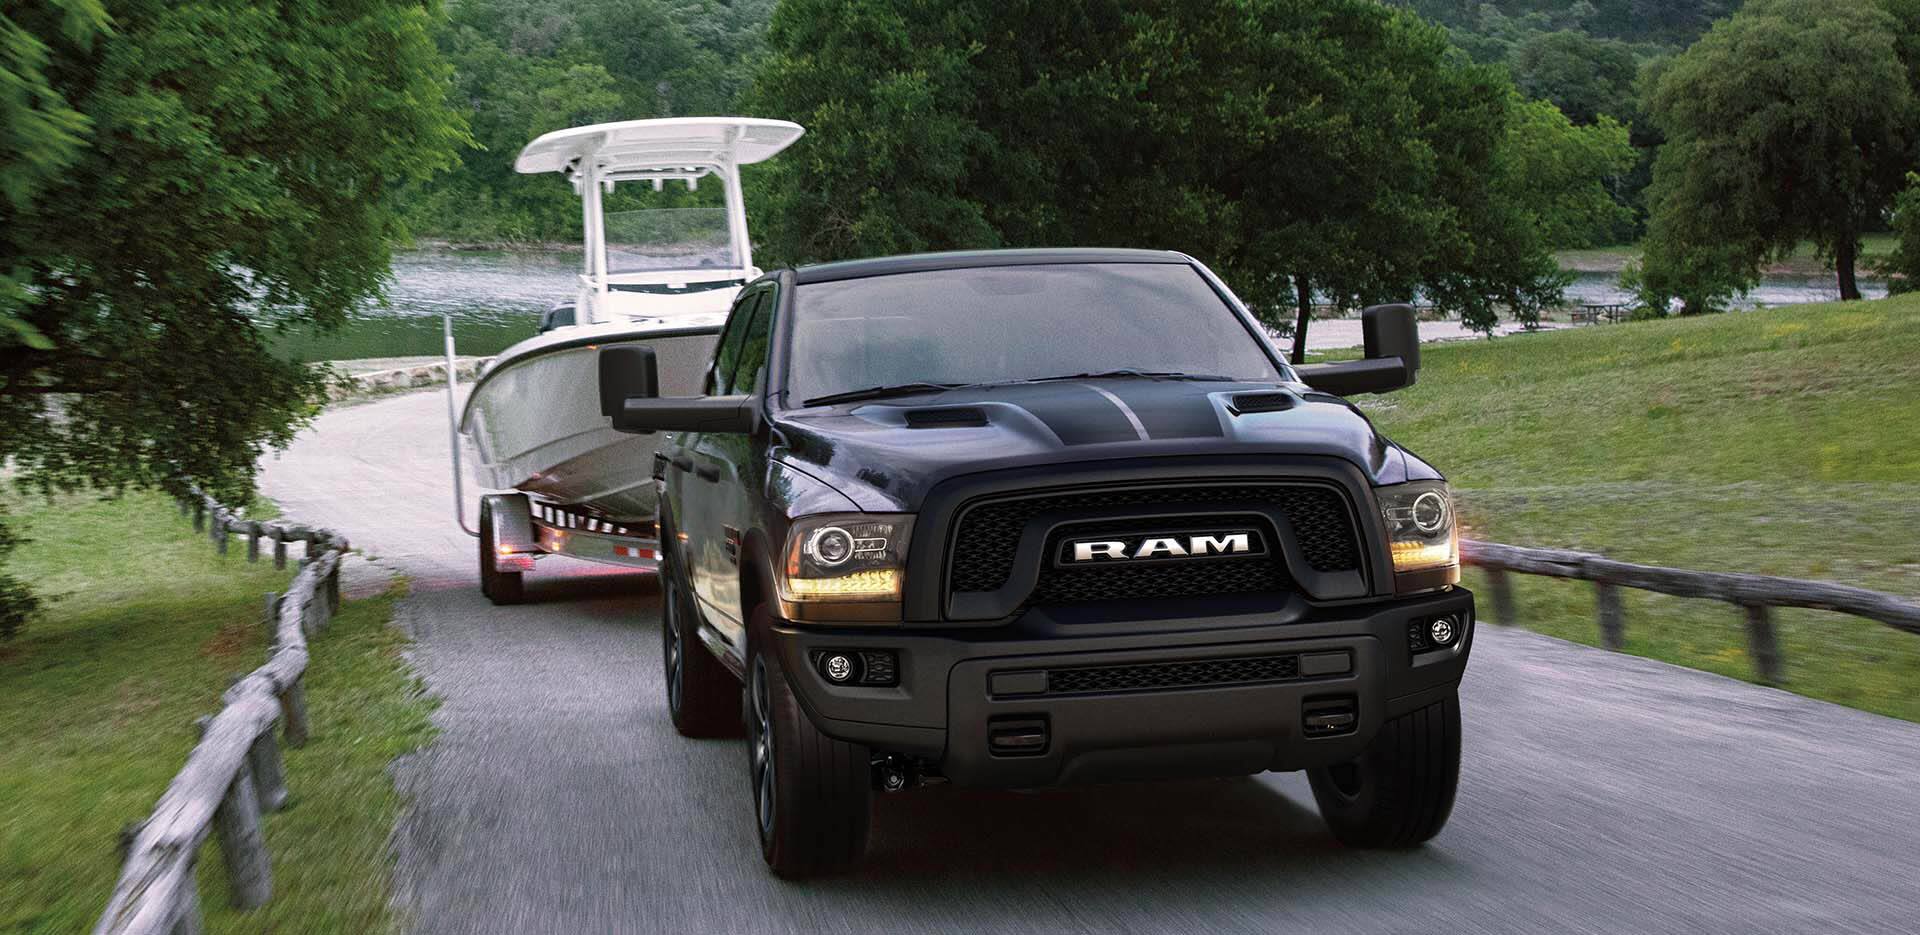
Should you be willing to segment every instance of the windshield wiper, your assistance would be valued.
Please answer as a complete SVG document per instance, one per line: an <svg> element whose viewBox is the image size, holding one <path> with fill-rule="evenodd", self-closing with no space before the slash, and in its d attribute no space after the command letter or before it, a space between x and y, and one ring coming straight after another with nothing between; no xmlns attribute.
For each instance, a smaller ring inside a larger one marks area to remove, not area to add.
<svg viewBox="0 0 1920 935"><path fill-rule="evenodd" d="M1028 383L1061 382L1107 378L1127 378L1205 381L1210 382L1233 382L1236 378L1212 374L1197 374L1174 371L1145 371L1133 368L1120 368L1111 370L1042 377L1008 382L1021 384Z"/></svg>
<svg viewBox="0 0 1920 935"><path fill-rule="evenodd" d="M883 385L824 395L803 400L802 406L830 405L840 403L882 398L920 392L949 390L968 385L957 383L911 382L899 384Z"/></svg>

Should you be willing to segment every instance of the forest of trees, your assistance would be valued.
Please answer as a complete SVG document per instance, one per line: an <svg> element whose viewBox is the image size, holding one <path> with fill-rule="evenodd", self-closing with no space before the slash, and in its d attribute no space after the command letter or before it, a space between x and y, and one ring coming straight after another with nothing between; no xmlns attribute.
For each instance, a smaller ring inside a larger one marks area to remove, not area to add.
<svg viewBox="0 0 1920 935"><path fill-rule="evenodd" d="M455 172L398 193L411 230L422 238L501 243L574 240L578 231L575 204L563 187L514 178L509 162L519 147L542 131L598 120L738 111L768 54L764 42L776 0L589 0L560 4L530 0L452 0L437 40L456 71L455 97L467 106L477 147L467 152ZM1446 29L1450 41L1476 62L1506 69L1523 97L1552 102L1577 126L1593 126L1606 116L1629 128L1638 156L1628 169L1603 179L1621 211L1592 216L1564 247L1631 242L1645 229L1644 190L1650 181L1653 152L1662 139L1640 107L1639 75L1680 51L1738 6L1736 0L1392 0ZM906 4L927 14L941 4Z"/></svg>

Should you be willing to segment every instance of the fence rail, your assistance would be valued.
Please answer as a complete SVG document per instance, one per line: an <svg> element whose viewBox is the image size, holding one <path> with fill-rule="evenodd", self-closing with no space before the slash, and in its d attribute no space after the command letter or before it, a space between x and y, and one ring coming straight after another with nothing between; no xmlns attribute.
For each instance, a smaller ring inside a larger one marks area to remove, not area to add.
<svg viewBox="0 0 1920 935"><path fill-rule="evenodd" d="M1749 653L1761 681L1776 685L1784 681L1783 663L1770 610L1782 607L1820 609L1868 618L1910 633L1920 634L1920 603L1886 593L1841 584L1742 573L1702 572L1621 562L1592 554L1566 550L1529 548L1467 540L1462 542L1462 562L1485 569L1488 574L1495 621L1509 625L1517 620L1509 572L1595 582L1597 615L1604 647L1618 651L1625 643L1625 615L1618 588L1625 587L1684 597L1724 601L1743 609Z"/></svg>
<svg viewBox="0 0 1920 935"><path fill-rule="evenodd" d="M206 530L219 553L226 554L231 536L245 537L249 561L260 561L262 541L270 543L276 568L286 566L288 542L306 542L300 570L284 596L266 595L270 645L268 662L228 687L219 713L198 722L201 737L147 819L128 831L123 870L95 932L197 935L202 929L194 869L202 845L209 836L217 836L236 908L259 908L271 897L271 864L261 831L262 814L279 809L288 798L276 725L289 746L305 744L309 728L302 678L309 662L308 639L323 630L339 607L339 563L349 547L346 539L330 531L298 524L241 519L196 488L185 488L178 496L183 515L191 513L196 531Z"/></svg>

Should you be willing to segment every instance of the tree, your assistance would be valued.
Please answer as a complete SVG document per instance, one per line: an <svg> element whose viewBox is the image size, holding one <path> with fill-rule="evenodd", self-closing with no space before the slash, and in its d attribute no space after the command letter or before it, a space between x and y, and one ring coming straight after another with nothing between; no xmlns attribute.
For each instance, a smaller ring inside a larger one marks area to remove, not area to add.
<svg viewBox="0 0 1920 935"><path fill-rule="evenodd" d="M1528 97L1551 101L1577 125L1592 125L1605 115L1626 123L1636 110L1635 82L1640 64L1631 47L1616 40L1598 39L1575 31L1562 31L1534 34L1515 46L1509 59L1517 87Z"/></svg>
<svg viewBox="0 0 1920 935"><path fill-rule="evenodd" d="M1124 244L1182 249L1208 261L1271 322L1293 318L1297 357L1316 302L1350 307L1429 292L1489 329L1498 309L1529 310L1556 297L1560 279L1539 220L1583 199L1555 190L1537 211L1494 191L1499 185L1564 181L1566 174L1534 161L1564 155L1540 137L1575 129L1522 108L1500 70L1459 60L1441 30L1369 0L1111 0L929 3L900 0L789 0L777 10L768 36L772 54L753 91L755 109L809 126L792 153L757 171L758 236L767 255L794 262L913 250L1053 244ZM1599 174L1570 183L1606 199ZM1611 140L1624 132L1610 124L1587 130Z"/></svg>
<svg viewBox="0 0 1920 935"><path fill-rule="evenodd" d="M455 69L454 103L468 116L476 144L451 172L395 192L411 233L468 241L573 242L580 237L581 212L567 187L552 180L528 180L512 171L513 157L523 145L543 132L602 121L731 112L759 48L772 0L584 0L562 5L539 0L464 0L453 7L436 40ZM615 192L615 209L632 200L631 185Z"/></svg>
<svg viewBox="0 0 1920 935"><path fill-rule="evenodd" d="M1896 16L1878 3L1836 4L1819 0L1754 0L1662 70L1648 107L1667 140L1657 159L1650 195L1652 209L1644 271L1649 280L1692 285L1663 287L1692 297L1688 305L1698 311L1757 278L1761 265L1810 241L1834 266L1842 299L1860 299L1855 270L1862 232L1878 221L1920 151L1920 121L1910 59L1903 62L1902 36L1912 36L1920 20Z"/></svg>
<svg viewBox="0 0 1920 935"><path fill-rule="evenodd" d="M397 227L386 196L390 179L420 177L446 165L465 132L445 106L446 70L430 40L431 3L402 0L127 0L115 4L109 31L92 39L72 25L86 3L9 5L6 26L39 43L40 110L71 109L60 169L18 185L20 164L7 162L7 190L24 187L30 197L0 202L0 265L15 281L0 312L26 326L0 333L0 463L12 462L21 483L44 491L155 485L187 478L230 500L249 494L256 459L265 446L283 444L319 399L322 377L268 350L273 327L328 327L380 293Z"/></svg>
<svg viewBox="0 0 1920 935"><path fill-rule="evenodd" d="M1890 293L1903 294L1920 290L1920 174L1910 173L1906 176L1907 186L1896 196L1891 215L1891 227L1898 240L1893 252L1881 261L1877 271L1887 277Z"/></svg>

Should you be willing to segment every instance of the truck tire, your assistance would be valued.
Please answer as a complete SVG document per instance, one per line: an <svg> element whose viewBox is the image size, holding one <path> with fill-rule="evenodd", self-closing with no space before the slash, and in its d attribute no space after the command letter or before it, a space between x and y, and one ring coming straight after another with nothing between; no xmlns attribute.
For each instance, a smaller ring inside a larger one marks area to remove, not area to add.
<svg viewBox="0 0 1920 935"><path fill-rule="evenodd" d="M1457 695L1451 694L1443 700L1388 721L1361 755L1348 763L1308 770L1310 784L1323 817L1337 839L1351 847L1393 849L1415 848L1434 837L1448 821L1458 782L1461 725Z"/></svg>
<svg viewBox="0 0 1920 935"><path fill-rule="evenodd" d="M841 872L854 866L864 854L870 825L871 799L871 758L867 747L837 741L819 732L800 707L775 656L755 649L748 662L747 714L749 769L758 832L764 859L775 874L790 880Z"/></svg>
<svg viewBox="0 0 1920 935"><path fill-rule="evenodd" d="M496 569L495 562L497 543L494 530L493 506L483 497L480 511L478 540L479 544L478 562L482 593L495 605L508 605L521 603L524 599L524 582L522 572L503 572Z"/></svg>
<svg viewBox="0 0 1920 935"><path fill-rule="evenodd" d="M711 653L698 636L698 618L679 569L670 528L663 524L659 579L662 603L661 624L664 686L672 722L680 735L697 738L736 737L742 733L741 684Z"/></svg>

